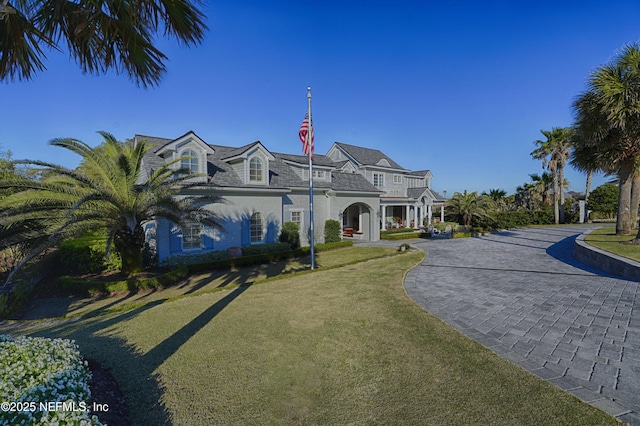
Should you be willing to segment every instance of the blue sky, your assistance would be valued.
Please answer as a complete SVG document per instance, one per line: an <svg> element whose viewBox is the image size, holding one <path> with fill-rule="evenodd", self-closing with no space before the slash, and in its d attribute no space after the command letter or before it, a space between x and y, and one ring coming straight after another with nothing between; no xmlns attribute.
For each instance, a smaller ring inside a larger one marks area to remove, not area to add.
<svg viewBox="0 0 640 426"><path fill-rule="evenodd" d="M51 138L72 137L96 146L101 140L96 130L109 131L121 140L141 134L173 138L192 130L209 143L236 146L259 140L272 152L301 153L297 132L306 110L306 87L311 85L317 153L325 153L334 141L380 149L408 170L430 169L434 175L433 188L441 192L484 191L499 187L511 194L534 173L542 173L541 162L530 159L534 140L542 138L539 130L572 125L571 103L585 88L589 73L606 62L625 44L640 41L640 3L631 1L446 1L301 1L224 0L206 3L209 31L202 46L186 48L171 40L158 39L162 50L169 56L166 74L158 88L142 89L121 75L86 76L66 54L50 52L46 70L31 81L0 83L1 118L0 150L12 150L14 158L37 159L74 167L79 159L62 149L47 146ZM571 170L566 174L573 191L584 191L585 176ZM607 178L597 177L593 185L602 184Z"/></svg>

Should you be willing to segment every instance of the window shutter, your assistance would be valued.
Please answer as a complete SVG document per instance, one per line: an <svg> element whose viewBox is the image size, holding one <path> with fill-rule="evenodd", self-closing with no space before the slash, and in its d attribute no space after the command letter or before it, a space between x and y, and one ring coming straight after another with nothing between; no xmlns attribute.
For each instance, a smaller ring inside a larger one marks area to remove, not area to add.
<svg viewBox="0 0 640 426"><path fill-rule="evenodd" d="M174 232L171 231L171 226L169 232L170 252L172 253L182 252L182 231Z"/></svg>
<svg viewBox="0 0 640 426"><path fill-rule="evenodd" d="M203 247L206 249L213 249L214 247L214 241L212 237L205 232L203 235Z"/></svg>
<svg viewBox="0 0 640 426"><path fill-rule="evenodd" d="M244 216L242 220L241 233L241 246L245 246L250 244L250 217L249 217Z"/></svg>

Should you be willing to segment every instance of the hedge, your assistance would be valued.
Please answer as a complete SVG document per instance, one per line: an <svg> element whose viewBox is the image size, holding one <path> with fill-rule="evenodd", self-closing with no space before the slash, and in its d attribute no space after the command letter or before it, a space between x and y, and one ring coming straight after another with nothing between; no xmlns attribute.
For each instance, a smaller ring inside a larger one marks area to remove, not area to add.
<svg viewBox="0 0 640 426"><path fill-rule="evenodd" d="M412 228L390 228L392 229L381 230L380 233L381 236L386 235L392 234L403 233L415 232L416 231Z"/></svg>
<svg viewBox="0 0 640 426"><path fill-rule="evenodd" d="M380 240L400 240L404 239L425 238L431 238L431 233L427 232L415 231L417 232L401 233L394 233L383 235L381 232Z"/></svg>
<svg viewBox="0 0 640 426"><path fill-rule="evenodd" d="M293 250L293 249L276 252L271 252L212 261L179 266L171 271L157 277L145 278L134 278L126 280L103 282L89 281L72 278L68 276L60 277L58 281L62 290L73 294L90 295L119 292L144 290L172 286L192 273L201 272L219 269L232 268L276 261L284 259L301 257L310 254L310 245ZM319 244L315 245L315 252L353 246L353 241L341 241L333 243Z"/></svg>
<svg viewBox="0 0 640 426"><path fill-rule="evenodd" d="M134 278L126 280L102 282L100 281L91 281L76 279L66 276L60 277L58 281L62 290L73 294L92 295L118 292L144 290L161 288L173 285L180 280L188 276L190 269L186 266L181 266L171 271L159 276L147 278Z"/></svg>

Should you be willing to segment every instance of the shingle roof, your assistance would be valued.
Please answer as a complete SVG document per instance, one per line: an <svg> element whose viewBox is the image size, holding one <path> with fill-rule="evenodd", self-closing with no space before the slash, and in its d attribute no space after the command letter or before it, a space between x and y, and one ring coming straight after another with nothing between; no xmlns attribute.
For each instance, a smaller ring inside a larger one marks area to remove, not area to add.
<svg viewBox="0 0 640 426"><path fill-rule="evenodd" d="M431 197L438 201L446 201L441 195L434 191L430 188L426 187L419 187L415 188L407 188L407 196L416 199L420 197L425 191L432 196Z"/></svg>
<svg viewBox="0 0 640 426"><path fill-rule="evenodd" d="M257 143L259 142L257 141L245 145L241 147L235 147L237 148L214 145L210 145L216 152L216 156L222 159L225 159L237 156L242 154Z"/></svg>
<svg viewBox="0 0 640 426"><path fill-rule="evenodd" d="M430 173L430 170L426 169L428 170L422 170L410 171L409 174L415 176L423 177L429 173Z"/></svg>
<svg viewBox="0 0 640 426"><path fill-rule="evenodd" d="M308 165L308 157L304 155L298 155L279 153L272 153L275 157L280 158L285 160L303 165ZM322 155L314 154L313 159L313 164L316 165L330 167L336 167L337 163L330 158L326 156Z"/></svg>
<svg viewBox="0 0 640 426"><path fill-rule="evenodd" d="M243 153L257 142L254 142L240 147L236 147L208 144L215 153L207 155L207 164L208 184L219 187L244 187L249 188L265 186L250 184L245 184L232 166L224 160ZM346 162L342 161L335 162L329 157L322 155L314 155L313 164L325 168L331 168L331 182L319 180L314 180L314 187L319 188L331 189L337 191L348 191L378 194L383 192L377 188L362 175L357 173L347 173L336 170ZM290 163L299 164L304 168L308 163L308 156L279 153L270 153L275 157L269 164L269 175L268 188L303 188L308 187L308 181L302 180ZM164 146L177 139L172 139L140 135L136 135L136 140L145 140L154 147L144 157L145 176L164 164L164 159L158 155L159 150ZM358 155L359 161L364 159L375 163L384 157L395 168L403 169L379 151L342 144Z"/></svg>
<svg viewBox="0 0 640 426"><path fill-rule="evenodd" d="M380 190L368 181L365 177L358 173L347 173L336 171L332 172L332 189L336 191L351 191L364 192L381 193L384 192Z"/></svg>
<svg viewBox="0 0 640 426"><path fill-rule="evenodd" d="M217 186L226 187L232 187L243 186L242 182L233 168L227 163L218 159L215 155L207 155L207 173L209 177L209 183Z"/></svg>
<svg viewBox="0 0 640 426"><path fill-rule="evenodd" d="M389 163L390 167L403 170L405 169L379 150L355 146L338 142L334 142L349 155L362 165L377 165L381 160L385 160Z"/></svg>
<svg viewBox="0 0 640 426"><path fill-rule="evenodd" d="M162 146L171 141L171 139L161 138L143 135L135 135L135 139L136 143L145 142L152 148L146 153L144 158L142 172L139 177L138 182L139 183L146 181L154 170L156 170L164 165L165 161L155 153L158 147Z"/></svg>
<svg viewBox="0 0 640 426"><path fill-rule="evenodd" d="M291 167L284 162L282 158L275 157L277 158L270 162L269 169L270 170L269 185L276 187L299 187L308 185L308 183L303 182L301 178L295 173Z"/></svg>

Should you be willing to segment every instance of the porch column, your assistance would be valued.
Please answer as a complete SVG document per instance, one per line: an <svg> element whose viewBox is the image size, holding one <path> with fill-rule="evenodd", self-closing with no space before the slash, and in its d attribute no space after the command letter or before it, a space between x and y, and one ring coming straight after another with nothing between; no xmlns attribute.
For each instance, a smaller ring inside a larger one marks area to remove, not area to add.
<svg viewBox="0 0 640 426"><path fill-rule="evenodd" d="M381 230L385 230L386 224L386 206L382 205L381 207L380 205L381 213L381 221L380 228Z"/></svg>
<svg viewBox="0 0 640 426"><path fill-rule="evenodd" d="M428 205L427 208L428 221L428 225L431 225L432 223L432 205Z"/></svg>
<svg viewBox="0 0 640 426"><path fill-rule="evenodd" d="M419 216L418 213L418 205L414 205L414 229L418 229L420 225L418 221Z"/></svg>
<svg viewBox="0 0 640 426"><path fill-rule="evenodd" d="M441 207L441 222L444 222L444 203Z"/></svg>
<svg viewBox="0 0 640 426"><path fill-rule="evenodd" d="M406 224L404 225L407 227L409 227L410 223L410 205L407 205L405 209L406 210L405 217Z"/></svg>

